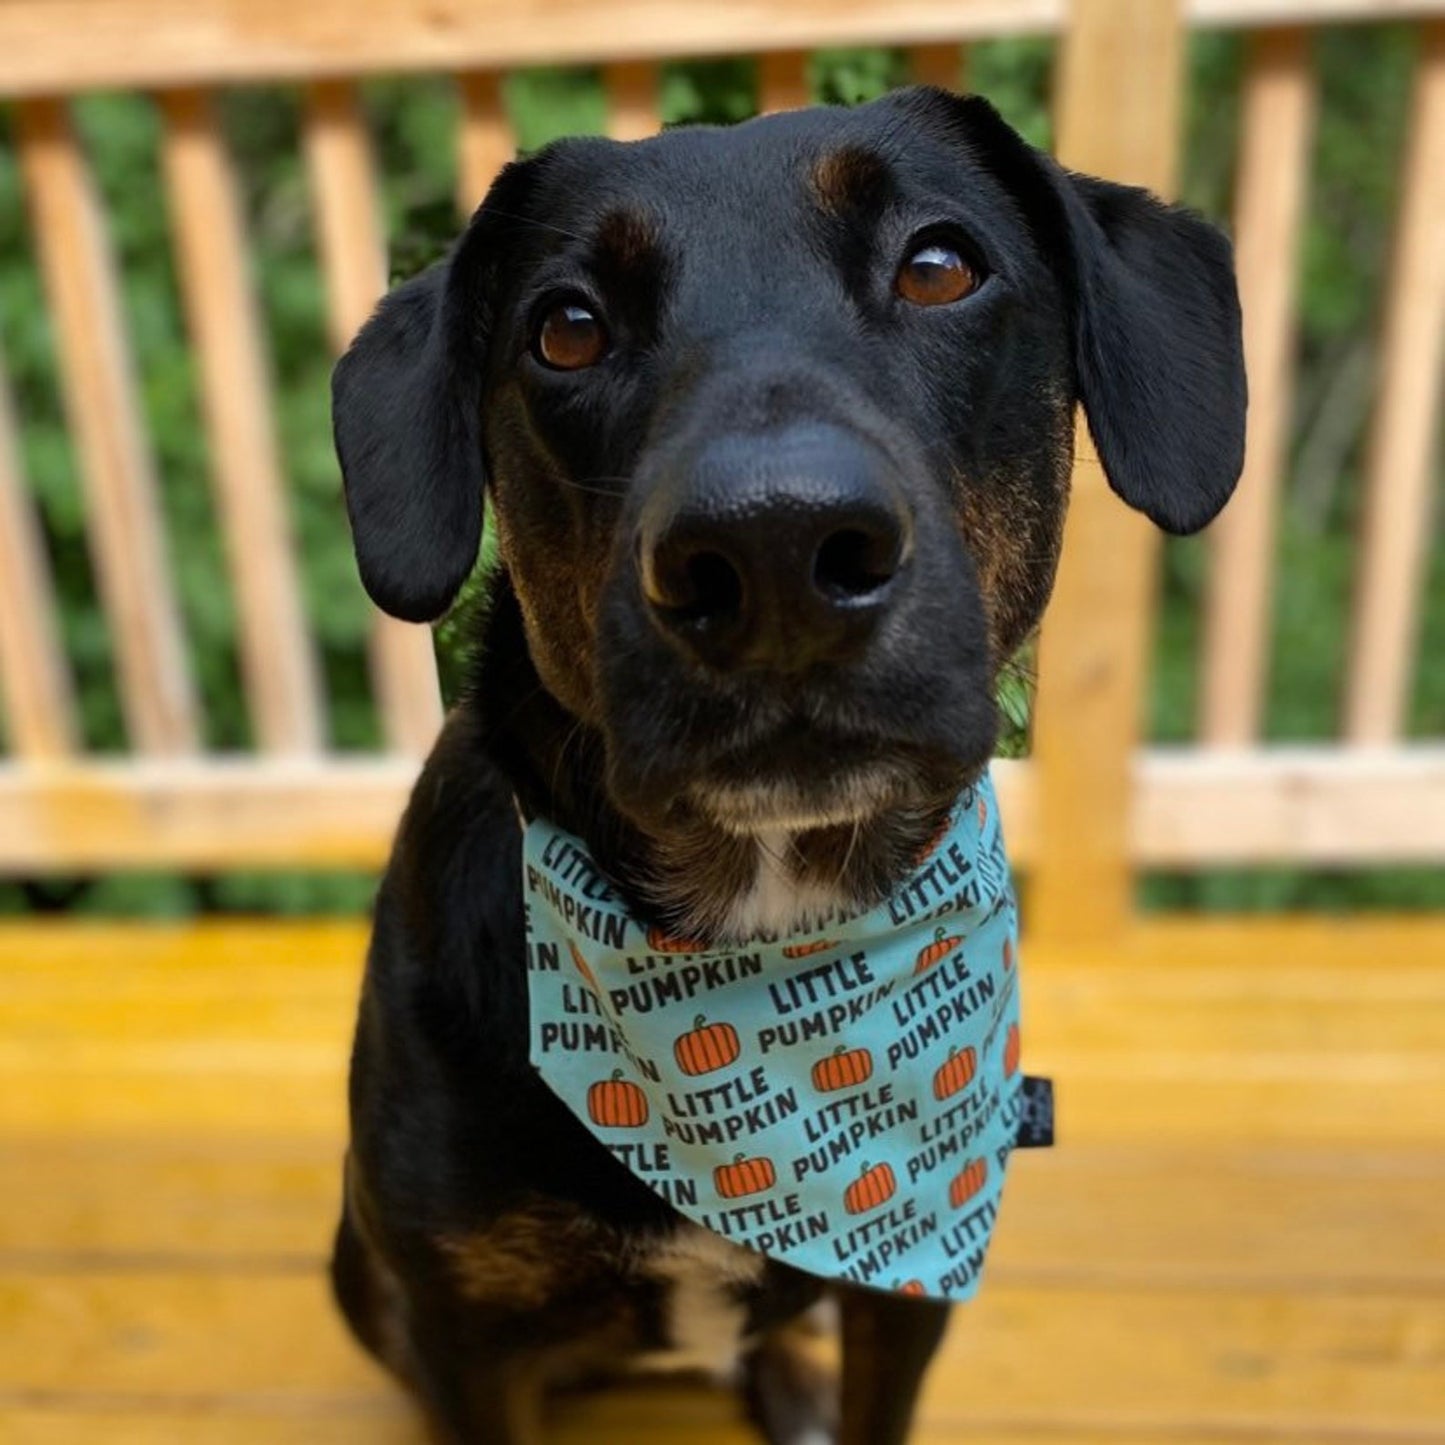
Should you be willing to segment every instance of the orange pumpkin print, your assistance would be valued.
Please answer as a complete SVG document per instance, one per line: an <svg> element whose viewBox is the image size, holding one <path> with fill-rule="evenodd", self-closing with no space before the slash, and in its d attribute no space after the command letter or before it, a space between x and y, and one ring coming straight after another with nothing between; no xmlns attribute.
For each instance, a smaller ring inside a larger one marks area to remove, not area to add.
<svg viewBox="0 0 1445 1445"><path fill-rule="evenodd" d="M850 1214L861 1214L877 1209L886 1203L896 1191L896 1178L890 1165L884 1164L870 1168L865 1162L862 1174L847 1187L844 1198L845 1209Z"/></svg>
<svg viewBox="0 0 1445 1445"><path fill-rule="evenodd" d="M638 1128L647 1122L649 1111L646 1096L638 1085L623 1078L623 1070L616 1069L609 1080L600 1080L590 1086L587 1096L587 1107L590 1118L599 1126L618 1128Z"/></svg>
<svg viewBox="0 0 1445 1445"><path fill-rule="evenodd" d="M895 1292L907 1296L925 1296L926 1288L920 1279L911 1279L904 1282L895 1282L894 1287Z"/></svg>
<svg viewBox="0 0 1445 1445"><path fill-rule="evenodd" d="M708 1024L704 1016L696 1017L693 1030L680 1036L674 1044L674 1056L679 1068L687 1075L694 1076L709 1073L728 1066L739 1057L741 1050L739 1035L732 1025L725 1023Z"/></svg>
<svg viewBox="0 0 1445 1445"><path fill-rule="evenodd" d="M827 939L816 940L783 946L780 951L783 957L790 959L799 959L820 953L837 947L837 942Z"/></svg>
<svg viewBox="0 0 1445 1445"><path fill-rule="evenodd" d="M582 978L594 992L600 992L598 984L585 958L575 944L569 940L568 946L573 963Z"/></svg>
<svg viewBox="0 0 1445 1445"><path fill-rule="evenodd" d="M1005 938L1002 950L1002 960L1003 966L1006 971L1011 970L1014 966L1014 951L1011 939Z"/></svg>
<svg viewBox="0 0 1445 1445"><path fill-rule="evenodd" d="M976 1050L970 1046L961 1051L951 1048L948 1058L935 1072L933 1078L933 1093L936 1100L943 1101L958 1093L969 1085L976 1073L977 1063Z"/></svg>
<svg viewBox="0 0 1445 1445"><path fill-rule="evenodd" d="M965 942L961 935L948 935L945 928L941 927L936 930L933 941L921 950L917 956L914 973L920 974L933 967L958 949Z"/></svg>
<svg viewBox="0 0 1445 1445"><path fill-rule="evenodd" d="M762 1192L772 1188L776 1182L776 1171L772 1160L764 1157L748 1158L739 1153L732 1164L717 1167L714 1171L714 1185L719 1196L725 1199L734 1199Z"/></svg>
<svg viewBox="0 0 1445 1445"><path fill-rule="evenodd" d="M648 928L646 936L649 948L654 953L670 953L689 954L705 952L707 947L697 940L676 938L669 935L661 928L655 925Z"/></svg>
<svg viewBox="0 0 1445 1445"><path fill-rule="evenodd" d="M913 863L915 867L920 867L930 859L941 845L948 835L952 821L951 816L945 816L933 833L914 856Z"/></svg>
<svg viewBox="0 0 1445 1445"><path fill-rule="evenodd" d="M873 1059L870 1051L863 1048L851 1050L840 1044L834 1053L814 1063L811 1073L813 1086L820 1092L828 1092L863 1084L870 1078L873 1070Z"/></svg>
<svg viewBox="0 0 1445 1445"><path fill-rule="evenodd" d="M949 1194L950 1205L956 1209L961 1207L980 1192L986 1183L988 1175L988 1166L985 1158L979 1157L968 1162L960 1172L950 1181Z"/></svg>
<svg viewBox="0 0 1445 1445"><path fill-rule="evenodd" d="M979 796L977 806L977 817L980 830L985 827L989 815L987 802L985 797Z"/></svg>
<svg viewBox="0 0 1445 1445"><path fill-rule="evenodd" d="M1011 1024L1007 1035L1004 1052L1004 1069L1006 1077L1012 1077L1017 1071L1020 1063L1021 1047L1020 1033L1018 1024Z"/></svg>

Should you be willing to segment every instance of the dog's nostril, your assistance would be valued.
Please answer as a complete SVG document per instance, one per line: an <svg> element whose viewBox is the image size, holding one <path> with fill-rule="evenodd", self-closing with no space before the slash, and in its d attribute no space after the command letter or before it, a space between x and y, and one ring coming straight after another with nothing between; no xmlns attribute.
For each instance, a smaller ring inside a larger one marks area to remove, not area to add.
<svg viewBox="0 0 1445 1445"><path fill-rule="evenodd" d="M901 558L901 537L895 532L871 534L852 528L832 533L820 546L814 559L813 582L818 591L833 600L844 601L867 598L885 586L897 572Z"/></svg>
<svg viewBox="0 0 1445 1445"><path fill-rule="evenodd" d="M713 618L737 615L743 602L743 584L738 572L724 556L715 552L702 552L691 558L686 566L691 600L686 610L697 618Z"/></svg>
<svg viewBox="0 0 1445 1445"><path fill-rule="evenodd" d="M735 566L718 551L701 550L677 559L668 571L668 583L662 596L650 599L679 621L711 621L737 617L741 612L744 599L743 582Z"/></svg>

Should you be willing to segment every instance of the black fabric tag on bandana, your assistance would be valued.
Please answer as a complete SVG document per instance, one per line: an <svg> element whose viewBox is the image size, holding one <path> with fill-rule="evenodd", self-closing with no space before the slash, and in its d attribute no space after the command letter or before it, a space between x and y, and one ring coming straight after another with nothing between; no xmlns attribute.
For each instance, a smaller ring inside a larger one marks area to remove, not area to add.
<svg viewBox="0 0 1445 1445"><path fill-rule="evenodd" d="M1054 1143L1054 1093L1052 1080L1035 1076L1024 1076L1020 1096L1021 1109L1015 1147L1020 1148L1035 1148L1052 1147Z"/></svg>

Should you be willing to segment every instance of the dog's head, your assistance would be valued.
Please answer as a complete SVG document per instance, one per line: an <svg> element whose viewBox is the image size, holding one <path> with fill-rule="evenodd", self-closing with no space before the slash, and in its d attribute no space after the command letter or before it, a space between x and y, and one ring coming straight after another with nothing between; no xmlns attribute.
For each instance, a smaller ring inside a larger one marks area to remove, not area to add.
<svg viewBox="0 0 1445 1445"><path fill-rule="evenodd" d="M1108 479L1121 498L1173 533L1199 529L1224 505L1240 470L1245 399L1237 302L1228 244L1209 224L1138 191L1067 173L1017 137L985 102L915 89L851 110L805 110L726 129L680 129L637 144L571 139L506 168L447 260L386 298L335 374L335 428L362 577L384 610L417 621L444 612L476 559L485 490L538 675L563 706L604 739L609 799L643 829L702 817L730 833L828 828L891 807L935 807L986 763L994 743L996 671L1037 622L1052 584L1066 502L1075 403L1082 403Z"/></svg>

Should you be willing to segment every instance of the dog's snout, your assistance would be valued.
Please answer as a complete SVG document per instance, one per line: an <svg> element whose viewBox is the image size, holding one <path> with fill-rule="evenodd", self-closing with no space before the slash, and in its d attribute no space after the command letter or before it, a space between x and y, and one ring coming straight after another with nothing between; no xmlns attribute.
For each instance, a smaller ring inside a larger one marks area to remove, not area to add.
<svg viewBox="0 0 1445 1445"><path fill-rule="evenodd" d="M674 640L712 668L796 671L821 662L845 661L865 645L899 588L912 546L912 518L885 460L873 447L838 428L816 425L775 432L723 437L705 446L688 469L659 487L644 509L637 537L643 594L656 622Z"/></svg>

